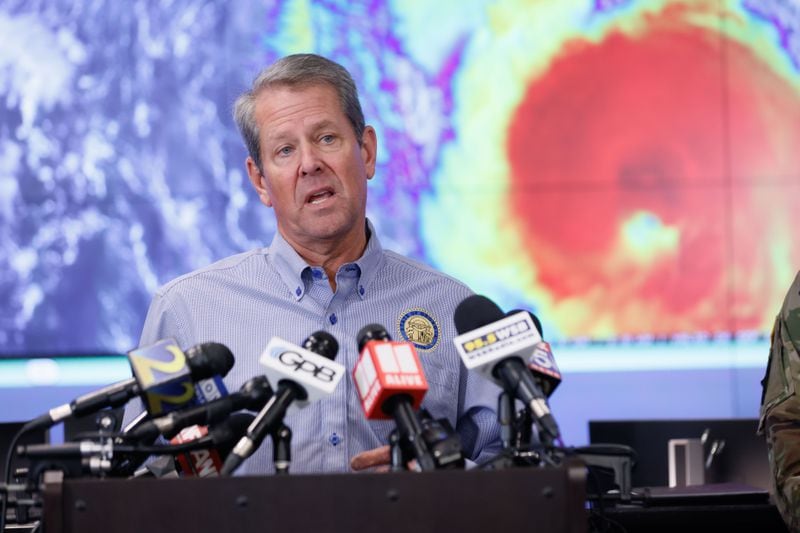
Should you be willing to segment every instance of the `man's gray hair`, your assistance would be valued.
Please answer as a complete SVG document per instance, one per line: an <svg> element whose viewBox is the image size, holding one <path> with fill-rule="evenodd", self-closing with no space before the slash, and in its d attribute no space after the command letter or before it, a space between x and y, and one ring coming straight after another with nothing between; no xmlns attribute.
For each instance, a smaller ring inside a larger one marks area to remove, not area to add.
<svg viewBox="0 0 800 533"><path fill-rule="evenodd" d="M314 85L327 84L336 90L342 110L350 121L359 144L361 144L365 125L364 117L359 101L355 82L347 70L337 63L316 54L295 54L284 57L260 72L253 82L251 89L239 96L234 105L234 119L242 135L249 153L260 171L262 171L262 157L259 140L259 129L255 116L255 104L257 96L265 89L275 87L303 88Z"/></svg>

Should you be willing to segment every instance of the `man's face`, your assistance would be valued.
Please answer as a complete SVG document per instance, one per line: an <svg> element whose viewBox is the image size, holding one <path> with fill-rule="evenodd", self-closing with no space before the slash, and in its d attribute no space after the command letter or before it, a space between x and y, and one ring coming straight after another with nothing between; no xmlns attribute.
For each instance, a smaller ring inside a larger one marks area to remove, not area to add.
<svg viewBox="0 0 800 533"><path fill-rule="evenodd" d="M374 129L367 125L361 144L357 141L353 128L343 111L335 90L327 85L321 84L302 88L276 87L263 90L256 98L255 116L259 127L263 175L250 157L247 161L248 173L263 203L274 208L279 230L286 240L295 247L312 247L316 244L351 238L364 231L367 185L375 170L376 138Z"/></svg>

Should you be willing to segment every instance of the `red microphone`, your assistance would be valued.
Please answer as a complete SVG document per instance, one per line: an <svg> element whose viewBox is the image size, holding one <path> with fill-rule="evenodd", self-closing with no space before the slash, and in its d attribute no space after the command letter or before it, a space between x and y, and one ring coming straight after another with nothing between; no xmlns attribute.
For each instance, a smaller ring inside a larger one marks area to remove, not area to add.
<svg viewBox="0 0 800 533"><path fill-rule="evenodd" d="M245 431L254 418L253 414L241 412L232 414L224 421L213 426L209 430L208 426L193 425L183 429L169 441L174 445L195 441L207 436L211 442L209 447L175 454L181 477L219 477L223 467L224 460L230 453L235 443Z"/></svg>
<svg viewBox="0 0 800 533"><path fill-rule="evenodd" d="M202 449L176 454L176 459L180 467L181 474L186 477L218 477L222 466L222 460L217 450L212 448L207 449ZM183 429L174 437L169 442L174 445L190 442L204 437L208 434L208 430L206 426L193 425Z"/></svg>
<svg viewBox="0 0 800 533"><path fill-rule="evenodd" d="M410 343L391 341L387 332L382 326L376 324L364 327L359 334L359 345L360 357L353 370L353 376L363 409L368 419L391 419L392 415L383 408L384 404L393 396L401 394L407 397L413 410L417 411L428 389L428 385L414 346Z"/></svg>
<svg viewBox="0 0 800 533"><path fill-rule="evenodd" d="M413 453L421 470L432 470L436 468L436 464L422 435L422 426L416 414L428 389L428 385L414 346L406 342L393 342L385 328L377 323L363 327L358 335L360 357L353 371L353 377L362 407L368 419L395 419L400 438Z"/></svg>

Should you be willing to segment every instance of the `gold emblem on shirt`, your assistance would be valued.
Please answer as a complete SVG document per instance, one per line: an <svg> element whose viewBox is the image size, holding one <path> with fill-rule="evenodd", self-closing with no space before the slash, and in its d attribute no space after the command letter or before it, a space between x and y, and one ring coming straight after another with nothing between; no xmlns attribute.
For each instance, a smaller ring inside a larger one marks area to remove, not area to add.
<svg viewBox="0 0 800 533"><path fill-rule="evenodd" d="M405 341L413 343L418 350L427 351L433 350L439 342L440 333L438 323L426 310L419 308L414 308L403 313L398 320L398 329L400 337Z"/></svg>

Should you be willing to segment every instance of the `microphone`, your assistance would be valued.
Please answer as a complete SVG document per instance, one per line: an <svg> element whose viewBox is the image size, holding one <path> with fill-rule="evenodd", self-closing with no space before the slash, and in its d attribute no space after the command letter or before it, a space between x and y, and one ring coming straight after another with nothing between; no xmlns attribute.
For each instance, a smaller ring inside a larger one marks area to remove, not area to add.
<svg viewBox="0 0 800 533"><path fill-rule="evenodd" d="M175 456L182 477L219 477L223 466L223 461L230 453L238 439L243 435L248 427L253 421L255 416L248 413L235 413L226 420L212 426L204 426L194 425L183 429L169 442L174 445L183 444L205 438L211 440L210 447L180 453Z"/></svg>
<svg viewBox="0 0 800 533"><path fill-rule="evenodd" d="M116 445L111 438L105 438L98 442L91 441L71 442L53 445L49 444L35 444L21 445L16 448L16 454L21 457L29 459L30 465L27 475L29 482L38 483L41 473L45 470L58 470L64 473L64 477L79 477L87 473L102 476L110 471L115 451L119 453L135 453L135 447L126 445Z"/></svg>
<svg viewBox="0 0 800 533"><path fill-rule="evenodd" d="M246 434L241 438L225 461L221 474L226 475L230 474L259 447L266 435L273 432L282 422L285 415L290 408L295 411L306 407L312 403L332 394L346 371L345 367L332 360L338 351L338 344L334 337L325 331L317 331L309 336L304 342L302 348L276 337L271 339L259 361L264 368L266 375L270 382L279 384L274 394L267 402L247 429Z"/></svg>
<svg viewBox="0 0 800 533"><path fill-rule="evenodd" d="M198 405L171 412L166 415L149 420L140 424L127 433L124 437L139 440L150 440L162 435L170 439L183 429L195 424L207 426L217 423L233 412L245 409L253 411L260 411L272 395L272 391L266 376L256 376L243 384L238 392Z"/></svg>
<svg viewBox="0 0 800 533"><path fill-rule="evenodd" d="M153 445L161 433L168 439L173 439L180 430L186 431L188 435L194 435L200 430L204 436L207 432L207 428L186 428L195 423L192 419L203 419L196 413L205 413L207 409L206 404L223 399L229 395L223 380L218 374L211 378L202 380L195 384L195 396L179 411L171 411L168 415L160 416L154 424L146 411L130 423L124 430L119 442L139 438L138 443ZM114 465L114 474L122 476L132 475L133 478L145 476L166 477L179 477L176 468L176 456L163 455L149 461L141 467L142 461L128 457ZM189 419L184 418L175 421L174 417L178 412L182 415L192 409L196 416ZM231 412L219 413L214 409L213 418L218 421ZM207 426L213 421L209 418L205 422ZM163 426L164 431L158 431Z"/></svg>
<svg viewBox="0 0 800 533"><path fill-rule="evenodd" d="M419 359L412 344L405 342L393 342L385 328L378 324L370 324L361 329L358 334L358 340L360 357L353 370L353 377L362 407L368 419L387 419L394 418L401 440L409 445L421 470L433 470L437 467L424 438L422 425L416 414L428 387Z"/></svg>
<svg viewBox="0 0 800 533"><path fill-rule="evenodd" d="M422 428L422 436L430 450L435 461L437 469L464 469L465 463L460 438L446 418L433 419L427 410L423 409L419 412Z"/></svg>
<svg viewBox="0 0 800 533"><path fill-rule="evenodd" d="M480 371L487 378L502 386L507 392L520 400L528 407L543 431L553 439L559 438L559 429L551 413L541 386L526 367L526 363L520 354L533 349L542 340L529 313L525 311L506 317L496 304L484 296L474 295L468 297L457 306L454 317L458 334L453 341L467 369Z"/></svg>
<svg viewBox="0 0 800 533"><path fill-rule="evenodd" d="M529 369L541 387L546 397L549 398L562 380L562 376L553 356L552 349L549 343L543 340L534 345L530 351L523 350L524 355L523 359L527 364ZM528 313L539 335L543 337L543 332L540 320L531 312L517 309L507 312L506 317L522 312Z"/></svg>
<svg viewBox="0 0 800 533"><path fill-rule="evenodd" d="M183 407L196 399L195 382L218 375L225 376L234 364L233 355L227 347L218 343L209 342L190 348L184 356L173 339L167 339L129 352L129 359L136 381L141 389L140 394L149 416L158 416ZM198 375L194 368L209 369Z"/></svg>
<svg viewBox="0 0 800 533"><path fill-rule="evenodd" d="M227 420L208 431L198 431L195 438L175 439L171 446L150 446L119 444L107 437L95 441L87 440L54 445L48 444L19 445L16 450L18 456L41 462L35 469L51 468L65 470L69 477L75 477L84 472L102 476L112 473L114 459L120 456L147 456L152 454L167 455L201 452L188 460L187 472L196 467L196 473L205 476L214 475L212 467L204 463L207 459L214 460L213 454L227 454L238 436L242 434L254 416L246 413L236 413ZM210 447L208 454L202 452ZM29 479L37 479L37 474ZM218 455L216 461L221 464Z"/></svg>
<svg viewBox="0 0 800 533"><path fill-rule="evenodd" d="M25 425L23 432L47 428L69 417L81 417L107 407L115 408L123 405L133 397L142 396L151 415L156 415L182 406L193 398L195 393L193 382L219 375L225 376L234 364L233 354L222 344L210 342L194 346L183 353L173 339L164 339L152 345L129 352L129 359L135 377L118 382L79 397L69 403L56 407Z"/></svg>
<svg viewBox="0 0 800 533"><path fill-rule="evenodd" d="M552 349L549 343L545 341L540 341L533 349L526 359L528 368L541 387L546 397L549 398L562 380L562 376L553 356Z"/></svg>
<svg viewBox="0 0 800 533"><path fill-rule="evenodd" d="M142 465L147 458L127 456L115 461L112 468L112 475L119 477L140 477L150 475L157 477L163 477L172 475L177 476L174 458L167 456L161 456ZM116 438L118 443L134 440L140 445L154 445L160 433L156 424L151 421L149 414L145 409L122 430L122 434ZM185 410L226 397L228 393L223 380L218 374L210 378L198 381L194 386L194 397L184 406ZM171 433L164 432L167 438L173 437L178 430L184 427L177 424ZM157 417L160 421L168 416ZM176 414L173 410L169 415Z"/></svg>

